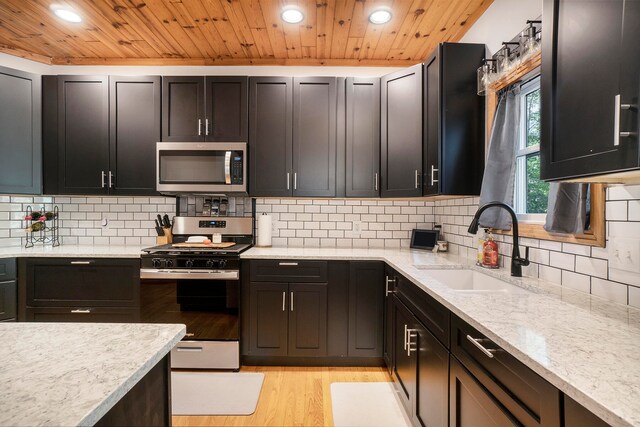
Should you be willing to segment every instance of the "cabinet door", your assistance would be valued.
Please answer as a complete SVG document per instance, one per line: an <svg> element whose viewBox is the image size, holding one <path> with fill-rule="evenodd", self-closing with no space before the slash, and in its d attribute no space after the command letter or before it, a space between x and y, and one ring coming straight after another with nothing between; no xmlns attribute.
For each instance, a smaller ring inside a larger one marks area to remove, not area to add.
<svg viewBox="0 0 640 427"><path fill-rule="evenodd" d="M160 141L161 97L161 78L157 76L123 77L110 76L110 166L109 171L112 175L107 179L111 194L124 195L156 195L156 169L155 152L156 142Z"/></svg>
<svg viewBox="0 0 640 427"><path fill-rule="evenodd" d="M205 127L204 77L190 76L171 76L162 78L163 83L162 90L162 142L187 142L204 141L205 135Z"/></svg>
<svg viewBox="0 0 640 427"><path fill-rule="evenodd" d="M380 172L380 78L346 78L346 197L379 197Z"/></svg>
<svg viewBox="0 0 640 427"><path fill-rule="evenodd" d="M254 196L288 197L292 195L292 153L293 83L290 77L251 77L250 82L250 91L249 113L250 117L249 140L250 174L250 184L249 193Z"/></svg>
<svg viewBox="0 0 640 427"><path fill-rule="evenodd" d="M205 141L240 142L247 142L248 136L248 78L241 76L234 76L230 77L206 77L205 86L206 113L205 128Z"/></svg>
<svg viewBox="0 0 640 427"><path fill-rule="evenodd" d="M109 119L108 76L58 76L58 181L60 194L107 194L108 190L106 177L109 169Z"/></svg>
<svg viewBox="0 0 640 427"><path fill-rule="evenodd" d="M411 348L417 348L417 385L414 415L418 421L418 425L429 427L444 426L448 425L449 366L449 351L422 325L417 320L412 328L416 330L415 337L411 338Z"/></svg>
<svg viewBox="0 0 640 427"><path fill-rule="evenodd" d="M42 189L41 120L41 77L35 75L7 68L0 67L0 130L0 153L0 193L19 194L40 194Z"/></svg>
<svg viewBox="0 0 640 427"><path fill-rule="evenodd" d="M383 353L383 332L384 303L383 264L379 262L366 262L351 261L350 266L349 295L349 356L359 357L381 357Z"/></svg>
<svg viewBox="0 0 640 427"><path fill-rule="evenodd" d="M293 195L305 197L335 197L336 191L336 146L337 92L336 77L302 77L294 79L293 142Z"/></svg>
<svg viewBox="0 0 640 427"><path fill-rule="evenodd" d="M0 282L0 321L15 319L17 310L16 301L16 284L15 280Z"/></svg>
<svg viewBox="0 0 640 427"><path fill-rule="evenodd" d="M519 426L507 412L502 407L452 355L450 361L450 400L449 404L450 416L449 426L454 427L500 427Z"/></svg>
<svg viewBox="0 0 640 427"><path fill-rule="evenodd" d="M288 356L327 356L327 285L318 283L290 283L289 288L289 347Z"/></svg>
<svg viewBox="0 0 640 427"><path fill-rule="evenodd" d="M413 404L416 387L416 357L407 349L407 337L414 322L411 314L406 308L398 299L394 297L394 311L393 315L394 321L394 359L393 376L402 402L409 414L413 412Z"/></svg>
<svg viewBox="0 0 640 427"><path fill-rule="evenodd" d="M251 282L250 287L250 336L249 351L252 356L287 356L288 296L288 287L287 283Z"/></svg>
<svg viewBox="0 0 640 427"><path fill-rule="evenodd" d="M616 96L620 97L621 104L629 104L639 95L628 86L621 86L620 75L634 76L636 89L638 84L640 46L637 42L638 34L623 47L623 16L627 13L624 0L596 0L587 2L576 0L543 0L543 21L550 24L546 29L543 39L541 85L542 91L541 178L551 180L638 168L638 136L620 137L619 132L633 129L618 129L617 125L625 116L625 126L629 115L638 115L637 110L621 110L616 105ZM637 13L629 19L636 22L636 32L638 18ZM628 0L629 5L634 6L634 1ZM622 65L635 68L622 69Z"/></svg>
<svg viewBox="0 0 640 427"><path fill-rule="evenodd" d="M422 64L381 77L381 165L382 179L381 196L386 197L417 197L422 195L421 183L422 163Z"/></svg>
<svg viewBox="0 0 640 427"><path fill-rule="evenodd" d="M622 29L621 68L620 66L621 103L636 106L633 108L620 110L620 132L631 132L636 134L620 138L621 144L639 144L638 135L640 135L640 96L640 49L638 43L640 39L640 0L625 0Z"/></svg>
<svg viewBox="0 0 640 427"><path fill-rule="evenodd" d="M438 47L432 56L425 62L424 69L424 120L423 124L424 140L424 160L423 168L425 176L423 194L428 195L439 194L440 151L439 148L441 140L441 99L440 76L440 52Z"/></svg>

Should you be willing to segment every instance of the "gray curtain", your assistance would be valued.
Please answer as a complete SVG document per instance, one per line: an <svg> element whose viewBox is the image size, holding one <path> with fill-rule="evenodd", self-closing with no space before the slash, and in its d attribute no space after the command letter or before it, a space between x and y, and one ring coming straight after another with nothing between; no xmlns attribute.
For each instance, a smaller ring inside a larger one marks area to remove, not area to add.
<svg viewBox="0 0 640 427"><path fill-rule="evenodd" d="M493 123L491 132L489 150L484 172L480 197L480 206L493 201L500 201L513 207L515 171L515 151L518 138L520 117L520 111L518 97L520 90L520 86L516 85L501 94ZM480 226L494 229L511 230L511 217L504 209L492 208L484 211L479 220Z"/></svg>
<svg viewBox="0 0 640 427"><path fill-rule="evenodd" d="M549 232L580 234L584 233L584 229L586 221L586 212L588 184L574 183L550 183L547 214L544 229Z"/></svg>

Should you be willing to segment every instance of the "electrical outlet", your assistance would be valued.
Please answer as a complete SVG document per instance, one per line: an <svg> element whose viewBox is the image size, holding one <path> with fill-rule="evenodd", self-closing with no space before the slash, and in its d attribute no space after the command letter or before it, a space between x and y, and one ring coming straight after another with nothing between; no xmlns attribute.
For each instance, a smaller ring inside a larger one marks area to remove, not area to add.
<svg viewBox="0 0 640 427"><path fill-rule="evenodd" d="M640 240L636 239L622 238L614 238L609 240L609 264L610 268L620 270L640 273Z"/></svg>
<svg viewBox="0 0 640 427"><path fill-rule="evenodd" d="M355 233L359 236L361 232L362 228L362 222L360 221L353 221L352 229L353 233Z"/></svg>

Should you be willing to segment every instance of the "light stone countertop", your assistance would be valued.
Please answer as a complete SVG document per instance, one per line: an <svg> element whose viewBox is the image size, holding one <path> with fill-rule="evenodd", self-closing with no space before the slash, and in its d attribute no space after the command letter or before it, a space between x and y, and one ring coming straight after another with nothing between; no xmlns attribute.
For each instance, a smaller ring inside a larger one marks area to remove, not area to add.
<svg viewBox="0 0 640 427"><path fill-rule="evenodd" d="M566 394L613 426L640 426L640 310L608 302L593 296L535 279L510 277L508 269L489 270L473 265L473 261L448 254L435 254L425 251L377 249L295 248L254 248L240 255L245 259L315 259L338 260L380 260L386 262L454 313L477 329ZM507 281L529 291L512 293L498 292L458 292L430 277L429 269L451 269L470 268Z"/></svg>
<svg viewBox="0 0 640 427"><path fill-rule="evenodd" d="M0 247L0 258L27 257L59 257L63 258L84 257L109 258L139 258L141 254L141 250L150 246L130 246L120 245L116 246L102 245L62 245L55 247L40 244L30 248L25 248L22 246Z"/></svg>
<svg viewBox="0 0 640 427"><path fill-rule="evenodd" d="M0 425L7 426L30 425L93 425L113 407L124 395L166 355L185 334L185 326L174 324L107 324L75 323L0 323Z"/></svg>

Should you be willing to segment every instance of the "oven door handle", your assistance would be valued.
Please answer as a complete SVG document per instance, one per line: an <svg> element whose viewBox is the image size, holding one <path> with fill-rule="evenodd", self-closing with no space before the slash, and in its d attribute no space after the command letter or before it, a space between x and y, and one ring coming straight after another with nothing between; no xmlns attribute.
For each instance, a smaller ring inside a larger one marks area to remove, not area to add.
<svg viewBox="0 0 640 427"><path fill-rule="evenodd" d="M239 270L199 270L177 269L143 269L140 270L140 279L183 279L206 280L239 280Z"/></svg>

